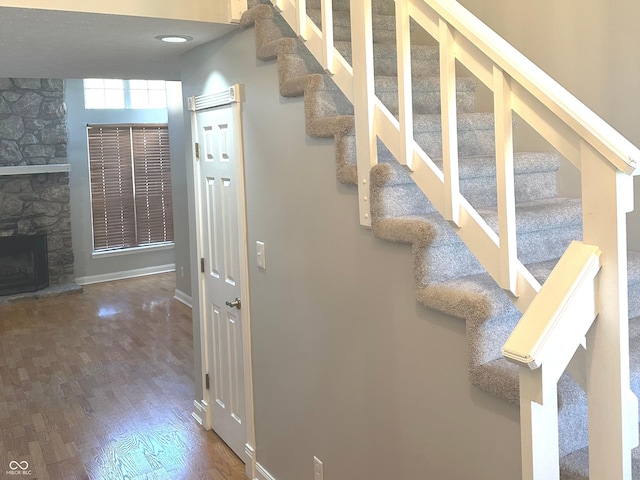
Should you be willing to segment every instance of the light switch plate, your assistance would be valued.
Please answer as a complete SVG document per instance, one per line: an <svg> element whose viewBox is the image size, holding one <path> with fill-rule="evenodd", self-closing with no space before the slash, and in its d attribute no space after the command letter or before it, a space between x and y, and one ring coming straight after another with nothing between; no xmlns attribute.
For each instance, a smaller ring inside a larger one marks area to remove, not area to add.
<svg viewBox="0 0 640 480"><path fill-rule="evenodd" d="M265 247L265 246L264 242L258 241L256 242L257 254L257 265L259 268L266 269Z"/></svg>

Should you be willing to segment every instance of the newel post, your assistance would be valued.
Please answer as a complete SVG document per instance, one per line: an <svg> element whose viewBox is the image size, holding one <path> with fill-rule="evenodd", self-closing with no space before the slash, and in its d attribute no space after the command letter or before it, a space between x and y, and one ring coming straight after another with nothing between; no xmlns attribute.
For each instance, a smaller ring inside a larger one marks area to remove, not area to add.
<svg viewBox="0 0 640 480"><path fill-rule="evenodd" d="M637 445L638 427L637 400L630 390L627 279L627 247L626 214L633 209L633 178L618 170L583 140L581 147L584 243L599 246L602 251L601 261L602 269L596 281L596 309L598 316L587 336L587 386L589 417L590 480L631 480L631 449Z"/></svg>

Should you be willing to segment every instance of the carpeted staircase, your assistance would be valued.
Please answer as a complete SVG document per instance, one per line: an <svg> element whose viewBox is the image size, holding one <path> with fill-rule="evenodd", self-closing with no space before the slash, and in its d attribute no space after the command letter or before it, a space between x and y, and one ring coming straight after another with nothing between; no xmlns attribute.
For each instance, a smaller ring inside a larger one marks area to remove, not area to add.
<svg viewBox="0 0 640 480"><path fill-rule="evenodd" d="M466 321L470 381L479 388L515 404L519 402L517 367L502 358L501 348L521 316L504 291L500 289L381 142L378 142L379 163L371 172L372 231L378 238L412 245L417 301L427 307ZM286 96L304 96L307 134L314 137L331 137L335 138L337 177L341 183L357 185L353 107L278 13L266 0L251 0L240 24L246 27L255 25L258 59L277 60L281 95ZM558 197L556 189L556 174L561 160L553 153L517 153L515 159L518 257L542 283L570 242L582 237L581 200ZM476 79L460 77L457 81L457 93L461 192L493 228L497 230L494 124L492 113L475 112ZM437 46L413 45L412 62L415 139L432 159L441 158L440 101ZM559 382L560 453L563 480L588 479L586 409L586 396L574 380L566 373ZM398 109L396 68L394 2L390 0L374 0L374 51L377 95L395 115ZM350 63L349 0L334 0L334 35L338 49ZM629 252L629 318L640 316L640 254ZM632 320L630 324L632 343L632 387L637 396L640 392L640 342L633 342L640 334L640 323ZM320 26L320 0L307 0L309 16ZM634 479L640 480L640 458L634 464Z"/></svg>

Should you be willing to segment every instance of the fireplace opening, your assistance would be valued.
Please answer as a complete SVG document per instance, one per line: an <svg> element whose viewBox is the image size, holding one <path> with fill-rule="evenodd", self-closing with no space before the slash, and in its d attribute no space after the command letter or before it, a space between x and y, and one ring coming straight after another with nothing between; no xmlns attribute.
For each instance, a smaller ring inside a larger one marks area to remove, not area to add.
<svg viewBox="0 0 640 480"><path fill-rule="evenodd" d="M20 235L8 237L0 237L0 295L9 295L36 291L49 287L49 279L47 249L47 238L45 234L39 235Z"/></svg>

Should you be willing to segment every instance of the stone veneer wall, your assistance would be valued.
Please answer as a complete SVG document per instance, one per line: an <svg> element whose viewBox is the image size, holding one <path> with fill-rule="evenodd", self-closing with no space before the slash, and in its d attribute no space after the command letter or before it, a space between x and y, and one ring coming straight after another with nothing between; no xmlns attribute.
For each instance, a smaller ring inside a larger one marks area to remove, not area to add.
<svg viewBox="0 0 640 480"><path fill-rule="evenodd" d="M69 179L68 173L37 174L8 176L2 176L1 166L11 166L67 164L67 118L64 100L64 81L59 79L18 79L0 78L0 236L43 233L48 235L50 285L59 285L74 282L73 257L71 237Z"/></svg>

